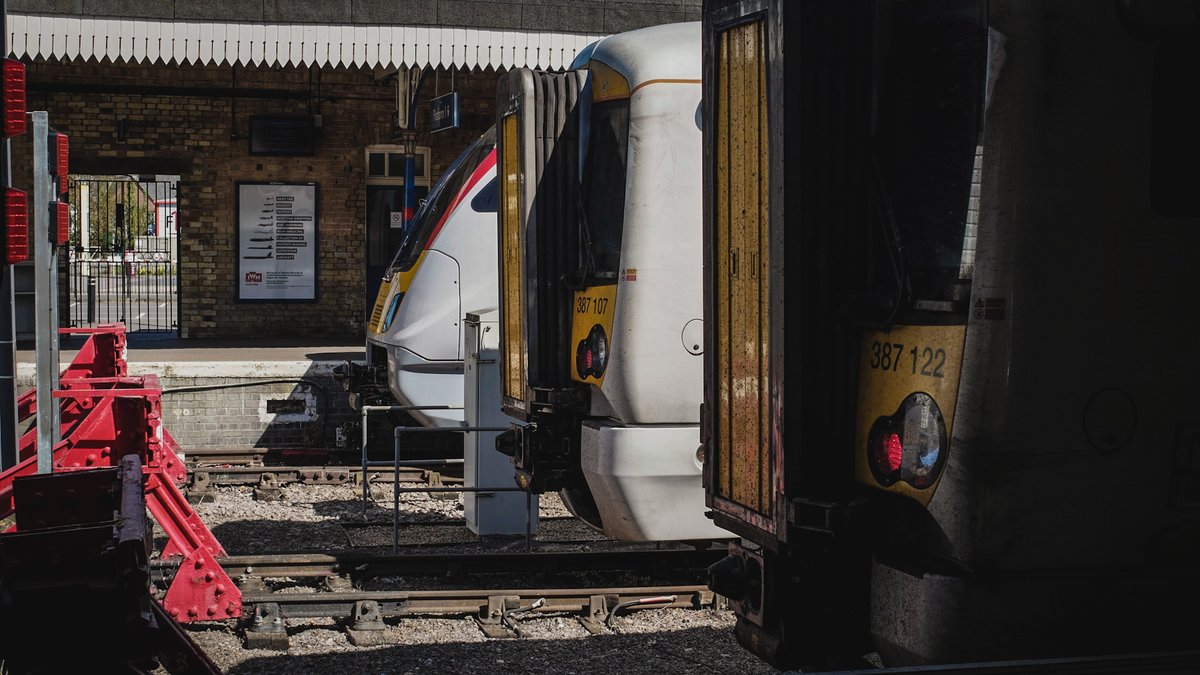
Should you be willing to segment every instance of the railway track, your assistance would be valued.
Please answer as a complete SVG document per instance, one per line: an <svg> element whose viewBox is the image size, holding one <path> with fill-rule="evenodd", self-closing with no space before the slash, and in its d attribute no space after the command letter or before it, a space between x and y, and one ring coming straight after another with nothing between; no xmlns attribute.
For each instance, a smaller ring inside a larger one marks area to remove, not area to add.
<svg viewBox="0 0 1200 675"><path fill-rule="evenodd" d="M590 551L555 551L467 553L414 553L386 555L355 552L229 556L219 560L226 573L237 582L242 592L245 643L248 648L287 649L287 619L333 618L343 621L349 639L360 646L391 641L384 619L432 615L474 617L485 635L496 638L521 636L519 618L548 613L573 613L591 633L602 633L620 613L641 609L672 607L703 609L724 606L724 601L701 583L705 568L724 554L722 548L646 547ZM390 585L417 576L438 578L446 588L363 590L358 586L370 578L386 578ZM179 567L176 561L153 561L151 574L155 584L168 585ZM564 580L583 574L610 580L617 578L604 572L619 572L626 583L618 586L601 583L565 585ZM286 591L269 591L269 580L319 579L320 584L310 587L288 586ZM628 572L640 573L650 580L643 585L629 585Z"/></svg>
<svg viewBox="0 0 1200 675"><path fill-rule="evenodd" d="M365 476L369 482L391 484L395 478L392 469L370 469L364 474L361 467L345 466L285 466L267 465L217 466L199 465L189 467L189 487L195 493L202 493L217 485L253 485L268 484L276 487L291 483L318 485L362 485ZM424 484L433 487L462 485L462 477L448 476L436 470L401 466L399 474L400 482Z"/></svg>
<svg viewBox="0 0 1200 675"><path fill-rule="evenodd" d="M336 617L348 617L347 634L356 645L377 644L390 641L384 619L434 615L473 616L486 636L494 638L521 637L519 619L540 614L573 613L592 634L601 634L622 611L667 607L701 609L722 606L723 602L704 585L652 585L636 587L541 588L507 589L455 589L399 591L295 593L245 593L242 602L254 606L251 623L246 632L247 647L287 648L279 633L285 619Z"/></svg>
<svg viewBox="0 0 1200 675"><path fill-rule="evenodd" d="M599 550L569 551L478 552L474 553L434 551L410 547L402 553L384 554L349 551L326 554L286 554L231 556L218 559L220 565L231 578L246 586L252 585L254 580L280 578L303 579L321 579L340 578L350 584L374 577L394 577L417 576L455 578L469 575L492 574L550 574L607 571L619 571L661 575L684 572L697 579L703 570L726 555L723 547L698 548L693 546L659 547L630 547L626 545ZM155 560L151 566L154 579L167 584L178 570L178 560Z"/></svg>
<svg viewBox="0 0 1200 675"><path fill-rule="evenodd" d="M369 482L391 483L394 479L394 473L390 468L362 470L361 465L332 465L316 463L333 455L326 451L281 451L262 448L193 448L186 452L185 459L188 469L190 491L194 495L202 495L214 486L255 485L269 489L292 483L319 485L362 485L365 477ZM462 485L462 478L429 468L400 466L399 472L400 482L423 484L436 487ZM448 465L448 471L455 472L460 470Z"/></svg>

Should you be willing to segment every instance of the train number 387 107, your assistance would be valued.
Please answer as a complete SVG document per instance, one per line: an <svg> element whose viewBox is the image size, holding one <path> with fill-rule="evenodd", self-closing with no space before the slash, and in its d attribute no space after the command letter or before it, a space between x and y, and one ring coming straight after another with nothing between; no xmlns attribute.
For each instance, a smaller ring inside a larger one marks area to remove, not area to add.
<svg viewBox="0 0 1200 675"><path fill-rule="evenodd" d="M606 311L609 300L603 297L597 297L581 296L576 299L576 313L581 314L593 313L599 315L604 315Z"/></svg>
<svg viewBox="0 0 1200 675"><path fill-rule="evenodd" d="M945 349L926 346L913 346L906 351L906 345L901 343L893 343L874 341L871 346L870 365L871 369L889 372L900 372L901 365L910 365L911 374L938 378L942 378L947 356Z"/></svg>

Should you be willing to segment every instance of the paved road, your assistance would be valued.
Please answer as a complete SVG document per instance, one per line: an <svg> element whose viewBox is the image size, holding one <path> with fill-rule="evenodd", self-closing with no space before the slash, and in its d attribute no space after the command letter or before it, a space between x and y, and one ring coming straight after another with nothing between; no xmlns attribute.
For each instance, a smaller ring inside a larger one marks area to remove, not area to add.
<svg viewBox="0 0 1200 675"><path fill-rule="evenodd" d="M101 276L95 277L96 323L125 322L131 331L150 330L171 330L177 327L177 286L174 276L147 276L129 278ZM86 325L88 317L87 289L81 280L79 287L71 289L70 316L75 325Z"/></svg>

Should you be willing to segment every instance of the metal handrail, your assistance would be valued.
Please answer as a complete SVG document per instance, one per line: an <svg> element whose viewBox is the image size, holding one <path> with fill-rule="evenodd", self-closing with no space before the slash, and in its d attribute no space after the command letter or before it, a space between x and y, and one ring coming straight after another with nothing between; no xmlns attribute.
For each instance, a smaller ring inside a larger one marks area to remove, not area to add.
<svg viewBox="0 0 1200 675"><path fill-rule="evenodd" d="M461 433L476 432L506 432L509 427L486 427L461 425L457 427L425 427L397 426L394 431L393 457L391 462L369 460L367 452L367 414L372 411L451 410L463 409L463 406L430 405L426 406L362 406L362 421L363 518L366 522L369 500L369 482L366 477L369 468L390 466L393 470L393 533L392 552L397 554L400 527L399 510L399 498L402 493L475 493L524 492L526 497L526 550L532 550L532 494L519 486L501 487L462 486L458 487L427 487L401 488L399 469L401 465L401 439L405 434L445 432ZM404 466L427 466L465 463L464 459L450 460L412 460L404 462Z"/></svg>
<svg viewBox="0 0 1200 675"><path fill-rule="evenodd" d="M363 482L363 519L366 520L369 497L369 481L367 475L367 469L375 464L368 461L368 415L372 412L401 412L419 410L449 410L462 409L462 406L439 405L408 405L380 406L364 405L361 410L361 455Z"/></svg>

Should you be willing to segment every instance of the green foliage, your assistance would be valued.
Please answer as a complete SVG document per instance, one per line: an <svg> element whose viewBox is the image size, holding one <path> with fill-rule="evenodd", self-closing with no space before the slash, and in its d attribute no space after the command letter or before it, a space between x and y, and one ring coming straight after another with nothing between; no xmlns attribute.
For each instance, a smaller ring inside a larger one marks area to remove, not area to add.
<svg viewBox="0 0 1200 675"><path fill-rule="evenodd" d="M81 229L84 210L83 200L86 194L88 221L88 249L109 252L118 252L134 248L137 237L151 233L155 227L156 209L154 201L140 184L125 177L113 176L79 176L72 179L71 200L71 222L70 243L74 248L82 245Z"/></svg>

